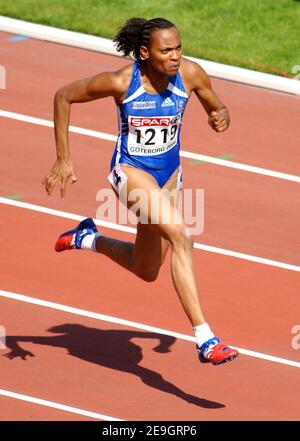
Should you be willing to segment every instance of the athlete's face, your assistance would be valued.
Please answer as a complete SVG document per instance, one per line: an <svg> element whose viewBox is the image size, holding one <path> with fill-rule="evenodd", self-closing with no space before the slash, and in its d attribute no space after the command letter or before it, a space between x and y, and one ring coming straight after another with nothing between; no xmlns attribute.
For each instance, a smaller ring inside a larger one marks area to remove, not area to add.
<svg viewBox="0 0 300 441"><path fill-rule="evenodd" d="M156 30L151 33L149 47L142 46L140 50L142 55L151 65L154 70L168 76L175 76L179 68L182 54L180 35L178 31L175 27Z"/></svg>

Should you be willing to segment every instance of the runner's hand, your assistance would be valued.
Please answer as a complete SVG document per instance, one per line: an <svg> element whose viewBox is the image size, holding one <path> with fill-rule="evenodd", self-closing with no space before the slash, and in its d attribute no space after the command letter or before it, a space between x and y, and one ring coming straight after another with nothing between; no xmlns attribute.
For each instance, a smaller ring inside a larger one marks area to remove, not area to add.
<svg viewBox="0 0 300 441"><path fill-rule="evenodd" d="M58 183L60 183L61 198L64 198L66 187L67 182L70 180L73 185L77 180L74 172L73 165L71 160L63 159L57 159L50 173L43 179L43 184L49 197L50 197L54 187Z"/></svg>
<svg viewBox="0 0 300 441"><path fill-rule="evenodd" d="M2 355L10 359L13 359L19 357L24 360L26 360L26 357L34 357L35 355L31 352L18 347L18 348L15 349L6 354Z"/></svg>
<svg viewBox="0 0 300 441"><path fill-rule="evenodd" d="M209 124L215 131L220 132L224 131L228 128L229 124L229 116L227 108L224 107L218 111L212 111L209 116L208 121Z"/></svg>

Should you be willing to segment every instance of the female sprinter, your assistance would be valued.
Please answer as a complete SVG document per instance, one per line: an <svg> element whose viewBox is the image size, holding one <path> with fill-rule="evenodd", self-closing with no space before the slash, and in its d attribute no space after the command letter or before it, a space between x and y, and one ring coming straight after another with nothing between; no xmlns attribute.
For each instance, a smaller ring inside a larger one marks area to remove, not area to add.
<svg viewBox="0 0 300 441"><path fill-rule="evenodd" d="M75 229L62 234L57 241L55 249L61 251L68 249L88 249L107 256L115 262L149 283L156 279L169 247L171 248L171 269L174 286L186 314L190 321L196 336L196 346L200 361L218 364L233 360L239 352L225 345L214 335L204 317L200 304L192 254L193 243L174 201L168 198L160 189L181 190L181 171L179 155L179 135L182 116L189 96L194 92L209 116L208 122L217 133L226 130L229 124L229 112L213 91L207 75L197 64L182 57L180 35L175 25L166 19L158 18L148 20L141 18L133 18L128 20L115 37L116 47L125 56L132 54L136 61L115 72L104 73L67 85L56 92L54 103L54 115L57 159L50 173L43 182L49 197L56 183L61 183L61 196L64 196L67 182L76 182L68 141L68 129L71 104L89 101L110 96L114 98L119 114L119 136L112 159L109 180L118 198L125 183L128 195L137 188L148 195L140 207L140 214L146 216L149 222L138 222L135 243L129 243L105 237L98 232L92 219L85 219ZM149 210L154 193L169 207L171 222L163 222L163 212ZM132 208L132 203L127 198L125 202L128 209Z"/></svg>

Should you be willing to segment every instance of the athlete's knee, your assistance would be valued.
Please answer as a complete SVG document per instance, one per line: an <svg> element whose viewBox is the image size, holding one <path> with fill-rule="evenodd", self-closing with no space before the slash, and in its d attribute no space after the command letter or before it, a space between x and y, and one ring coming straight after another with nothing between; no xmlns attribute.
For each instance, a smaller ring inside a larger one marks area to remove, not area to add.
<svg viewBox="0 0 300 441"><path fill-rule="evenodd" d="M168 235L168 239L173 250L179 249L183 249L186 251L190 251L193 247L193 237L190 233L189 230L186 225L182 224L178 225L174 225L171 229Z"/></svg>
<svg viewBox="0 0 300 441"><path fill-rule="evenodd" d="M159 273L160 267L150 268L152 267L148 268L139 268L134 271L137 276L143 280L147 282L154 282L157 278Z"/></svg>
<svg viewBox="0 0 300 441"><path fill-rule="evenodd" d="M159 271L141 271L138 273L135 274L139 276L138 277L147 282L153 282L157 279L159 272Z"/></svg>
<svg viewBox="0 0 300 441"><path fill-rule="evenodd" d="M159 271L155 272L152 272L154 273L149 272L142 274L142 277L141 278L145 281L151 283L149 282L153 282L156 281L159 273Z"/></svg>

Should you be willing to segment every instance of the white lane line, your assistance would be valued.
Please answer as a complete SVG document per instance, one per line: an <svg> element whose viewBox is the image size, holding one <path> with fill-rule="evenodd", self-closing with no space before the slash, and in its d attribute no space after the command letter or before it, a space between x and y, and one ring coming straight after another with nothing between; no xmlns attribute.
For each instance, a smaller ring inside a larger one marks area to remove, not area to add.
<svg viewBox="0 0 300 441"><path fill-rule="evenodd" d="M288 181L300 183L300 176L297 176L271 170L259 167L253 166L231 161L224 159L216 158L200 154L191 153L186 151L181 151L181 156L186 158L203 160L212 164L244 171L266 176Z"/></svg>
<svg viewBox="0 0 300 441"><path fill-rule="evenodd" d="M140 323L98 313L93 312L64 305L20 294L2 290L0 290L0 296L3 297L53 309L98 320L130 327L164 335L175 337L177 339L183 340L195 343L195 337L172 331L147 325ZM241 354L260 359L290 366L300 368L300 362L285 359L278 357L241 348L235 347Z"/></svg>
<svg viewBox="0 0 300 441"><path fill-rule="evenodd" d="M194 244L194 248L209 252L232 257L252 262L271 266L292 271L300 272L300 266L285 263L273 260L255 256L211 246L195 242ZM75 220L79 222L83 220L85 216L57 210L33 204L1 197L0 198L0 203L12 206L31 210L64 218ZM102 227L112 229L129 233L136 234L136 230L135 228L104 221L94 219L95 224Z"/></svg>
<svg viewBox="0 0 300 441"><path fill-rule="evenodd" d="M300 176L296 176L259 167L253 166L218 158L211 157L206 155L180 150L180 156L186 158L196 160L204 161L212 164L226 167L257 174L294 182L300 183ZM53 128L54 126L53 122L51 121L11 112L0 110L0 116L34 124ZM69 126L69 132L80 134L97 138L115 142L117 140L117 136L97 131L82 128L74 126Z"/></svg>
<svg viewBox="0 0 300 441"><path fill-rule="evenodd" d="M293 271L300 272L300 266L285 263L277 261L256 256L246 254L230 250L222 249L217 247L206 245L200 243L194 242L194 248L203 250L204 251L211 252L240 259L271 266L284 269Z"/></svg>
<svg viewBox="0 0 300 441"><path fill-rule="evenodd" d="M125 421L120 419L119 419L106 415L84 410L84 409L77 408L46 400L26 395L6 390L0 388L0 395L28 402L60 410L76 414L81 415L100 420L113 421Z"/></svg>
<svg viewBox="0 0 300 441"><path fill-rule="evenodd" d="M52 121L38 118L12 112L5 111L0 109L0 116L24 122L43 126L53 128L54 124ZM115 142L117 140L117 136L108 134L102 132L81 128L75 126L69 125L69 131L73 133L82 134L88 136L94 137Z"/></svg>

